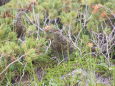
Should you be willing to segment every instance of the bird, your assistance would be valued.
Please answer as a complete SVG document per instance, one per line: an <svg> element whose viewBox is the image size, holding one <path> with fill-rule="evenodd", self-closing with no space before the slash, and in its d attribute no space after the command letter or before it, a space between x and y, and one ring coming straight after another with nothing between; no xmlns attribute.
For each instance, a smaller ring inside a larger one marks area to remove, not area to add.
<svg viewBox="0 0 115 86"><path fill-rule="evenodd" d="M4 5L12 0L0 0L0 6Z"/></svg>
<svg viewBox="0 0 115 86"><path fill-rule="evenodd" d="M24 15L24 11L19 11L16 16L14 24L14 28L16 33L17 33L17 38L21 38L19 39L24 40L25 35L26 31L26 29L23 23L22 16Z"/></svg>
<svg viewBox="0 0 115 86"><path fill-rule="evenodd" d="M75 49L73 45L71 40L69 40L69 38L64 35L63 35L62 31L58 30L55 29L49 26L46 26L44 29L46 33L47 36L46 37L51 40L51 49L52 53L58 57L64 57L64 60L67 61L68 61L68 57L71 53L72 55L72 53Z"/></svg>

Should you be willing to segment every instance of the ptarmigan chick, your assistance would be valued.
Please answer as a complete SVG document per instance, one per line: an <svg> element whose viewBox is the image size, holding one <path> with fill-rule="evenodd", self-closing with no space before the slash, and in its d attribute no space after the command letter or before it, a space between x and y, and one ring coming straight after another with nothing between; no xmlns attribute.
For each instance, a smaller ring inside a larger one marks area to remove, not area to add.
<svg viewBox="0 0 115 86"><path fill-rule="evenodd" d="M68 56L74 51L74 45L73 47L72 41L68 40L70 39L68 38L64 35L62 33L60 30L57 30L49 26L47 26L46 28L45 26L45 31L47 35L47 39L48 37L51 41L51 48L53 52L53 53L57 58L57 56L60 57L64 57L64 60L68 61L66 60L68 60Z"/></svg>
<svg viewBox="0 0 115 86"><path fill-rule="evenodd" d="M4 5L10 1L12 0L0 0L0 6Z"/></svg>
<svg viewBox="0 0 115 86"><path fill-rule="evenodd" d="M24 12L23 11L19 11L17 15L16 16L15 22L14 23L14 27L17 34L17 38L21 38L19 39L24 40L26 29L23 23L22 17L24 14Z"/></svg>

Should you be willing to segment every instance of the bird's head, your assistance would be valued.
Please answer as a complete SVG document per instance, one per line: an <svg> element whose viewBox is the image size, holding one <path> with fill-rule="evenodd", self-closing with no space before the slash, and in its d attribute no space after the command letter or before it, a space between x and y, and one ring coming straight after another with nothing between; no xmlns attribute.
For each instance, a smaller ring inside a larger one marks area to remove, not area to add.
<svg viewBox="0 0 115 86"><path fill-rule="evenodd" d="M47 36L47 38L52 39L53 39L57 32L58 32L60 31L54 28L56 27L50 26L46 26L44 29L45 32Z"/></svg>

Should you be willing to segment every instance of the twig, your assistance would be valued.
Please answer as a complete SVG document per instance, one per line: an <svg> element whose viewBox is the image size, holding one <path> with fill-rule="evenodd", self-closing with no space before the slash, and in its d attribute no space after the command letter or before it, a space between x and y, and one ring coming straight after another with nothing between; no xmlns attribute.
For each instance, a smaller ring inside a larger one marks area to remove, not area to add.
<svg viewBox="0 0 115 86"><path fill-rule="evenodd" d="M17 62L26 55L23 55L21 56L17 59L9 64L0 74L1 75L13 64Z"/></svg>
<svg viewBox="0 0 115 86"><path fill-rule="evenodd" d="M45 31L41 28L39 27L41 26L39 26L32 21L26 13L25 14L26 19L27 17L27 21L34 25L34 26L38 28L42 31Z"/></svg>
<svg viewBox="0 0 115 86"><path fill-rule="evenodd" d="M23 72L21 77L20 78L20 83L21 81L24 76L25 72L24 72L27 65L27 62L24 66Z"/></svg>
<svg viewBox="0 0 115 86"><path fill-rule="evenodd" d="M49 44L47 48L46 49L45 53L47 53L47 52L51 45L51 40L49 40Z"/></svg>

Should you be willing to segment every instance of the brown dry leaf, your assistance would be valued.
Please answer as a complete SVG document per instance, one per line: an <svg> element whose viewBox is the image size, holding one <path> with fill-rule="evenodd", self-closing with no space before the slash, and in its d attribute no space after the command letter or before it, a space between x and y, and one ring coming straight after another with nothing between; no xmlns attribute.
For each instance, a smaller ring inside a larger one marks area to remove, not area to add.
<svg viewBox="0 0 115 86"><path fill-rule="evenodd" d="M52 27L48 25L44 27L44 29L46 32L52 29Z"/></svg>
<svg viewBox="0 0 115 86"><path fill-rule="evenodd" d="M15 56L11 56L11 61L15 61L16 59L16 57Z"/></svg>
<svg viewBox="0 0 115 86"><path fill-rule="evenodd" d="M0 16L3 18L14 18L14 17L9 10L7 11L6 11Z"/></svg>
<svg viewBox="0 0 115 86"><path fill-rule="evenodd" d="M95 45L91 42L88 42L87 45L87 46L91 48Z"/></svg>
<svg viewBox="0 0 115 86"><path fill-rule="evenodd" d="M111 15L115 15L115 11L113 11L112 10Z"/></svg>
<svg viewBox="0 0 115 86"><path fill-rule="evenodd" d="M36 3L34 2L32 2L26 6L24 6L24 7L19 9L19 11L25 11L29 12L32 11L34 5L36 5Z"/></svg>
<svg viewBox="0 0 115 86"><path fill-rule="evenodd" d="M33 7L33 5L37 4L33 2L32 2L25 8L29 11L32 11Z"/></svg>
<svg viewBox="0 0 115 86"><path fill-rule="evenodd" d="M101 7L102 9L102 5L101 4L97 4L92 6L93 10L92 13L94 14L98 12Z"/></svg>
<svg viewBox="0 0 115 86"><path fill-rule="evenodd" d="M103 18L107 17L107 13L105 11L101 13L101 17Z"/></svg>

